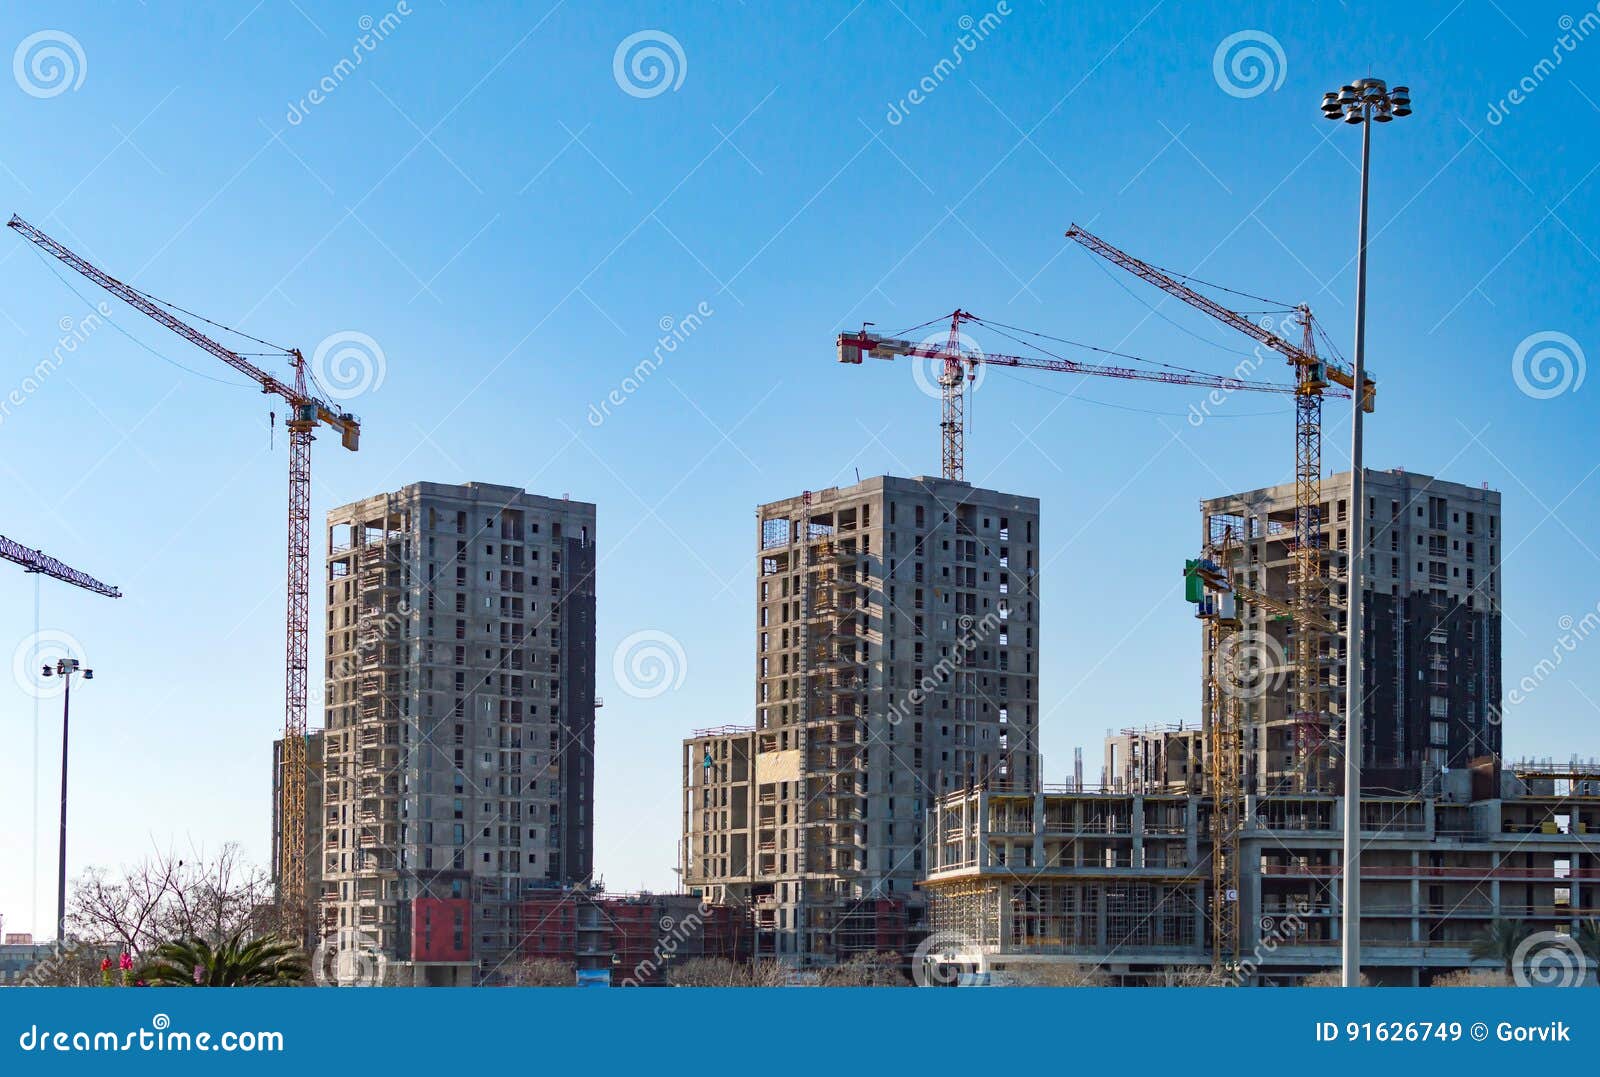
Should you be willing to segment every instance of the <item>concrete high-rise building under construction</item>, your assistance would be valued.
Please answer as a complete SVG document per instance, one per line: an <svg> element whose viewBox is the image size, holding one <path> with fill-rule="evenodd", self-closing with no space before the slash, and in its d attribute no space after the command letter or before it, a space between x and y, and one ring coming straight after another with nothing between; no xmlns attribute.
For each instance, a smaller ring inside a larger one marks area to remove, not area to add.
<svg viewBox="0 0 1600 1077"><path fill-rule="evenodd" d="M592 873L596 511L592 504L531 495L510 486L419 483L335 509L328 514L326 720L321 831L321 934L342 948L376 952L392 982L424 984L482 982L519 948L519 911L526 891L587 880Z"/></svg>
<svg viewBox="0 0 1600 1077"><path fill-rule="evenodd" d="M900 950L921 924L924 816L936 797L969 786L1031 790L1038 784L1039 501L943 479L881 477L762 505L756 528L755 724L700 731L683 743L685 884L712 900L749 903L756 919L758 953L801 965L831 963L853 952Z"/></svg>
<svg viewBox="0 0 1600 1077"><path fill-rule="evenodd" d="M1367 559L1364 575L1363 787L1409 793L1427 788L1444 770L1465 768L1472 759L1500 754L1501 644L1500 601L1501 498L1498 492L1400 471L1367 471ZM1248 791L1272 796L1303 787L1305 730L1295 711L1293 621L1265 610L1249 609L1242 628L1260 679L1241 694ZM1295 486L1291 483L1202 501L1202 542L1211 543L1226 530L1236 549L1235 582L1280 599L1292 595ZM1342 633L1348 604L1349 553L1352 541L1347 529L1350 475L1347 471L1322 480L1321 529L1332 619ZM1315 695L1336 737L1343 726L1346 642L1341 634L1321 638ZM1312 785L1330 789L1339 781L1339 763L1324 756L1312 769ZM1170 769L1145 760L1145 772L1171 779ZM1216 658L1203 645L1204 668L1212 669Z"/></svg>

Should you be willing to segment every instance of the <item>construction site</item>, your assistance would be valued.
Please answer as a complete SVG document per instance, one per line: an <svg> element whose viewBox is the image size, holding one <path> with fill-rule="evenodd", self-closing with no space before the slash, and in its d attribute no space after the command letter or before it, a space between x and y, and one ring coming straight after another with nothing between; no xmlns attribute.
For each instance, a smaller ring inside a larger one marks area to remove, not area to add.
<svg viewBox="0 0 1600 1077"><path fill-rule="evenodd" d="M672 960L769 961L803 974L866 955L891 955L905 970L926 959L980 977L1049 965L1089 968L1121 984L1157 983L1173 967L1203 967L1238 984L1294 984L1336 968L1410 986L1483 964L1472 943L1494 922L1567 936L1600 910L1586 883L1599 880L1600 768L1503 760L1499 492L1361 461L1360 423L1379 403L1361 348L1347 363L1307 304L1271 300L1162 269L1073 224L1063 238L1099 269L1161 294L1289 369L1284 381L1210 373L954 311L888 335L867 322L833 337L838 364L919 363L937 387L939 475L863 478L758 504L752 540L752 701L745 719L693 731L680 745L679 894L606 893L595 858L598 506L498 484L416 482L331 509L324 520L321 729L311 729L311 445L321 429L355 452L363 425L310 378L304 355L210 321L128 285L16 216L8 225L36 249L245 377L284 408L288 455L282 734L272 748L272 872L278 933L304 947L375 955L389 984L457 986L514 982L508 970L527 960L554 961L593 981L659 986ZM1108 730L1099 780L1045 781L1040 678L1047 663L1041 583L1052 557L1038 497L972 485L965 466L970 386L989 367L1280 398L1293 403L1278 452L1260 454L1267 486L1203 499L1197 536L1170 565L1200 636L1194 714L1169 725ZM1409 92L1364 79L1324 109L1385 120L1410 113ZM7 561L112 599L121 592L38 551L0 539ZM1355 432L1351 468L1336 472L1323 459L1324 401L1346 402ZM264 355L290 367L282 380L254 361ZM93 675L64 661L46 675Z"/></svg>

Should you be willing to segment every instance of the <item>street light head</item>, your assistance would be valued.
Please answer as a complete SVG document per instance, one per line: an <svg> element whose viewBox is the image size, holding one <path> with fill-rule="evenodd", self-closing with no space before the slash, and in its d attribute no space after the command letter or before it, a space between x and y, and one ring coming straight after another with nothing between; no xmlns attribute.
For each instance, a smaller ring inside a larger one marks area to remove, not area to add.
<svg viewBox="0 0 1600 1077"><path fill-rule="evenodd" d="M1359 124L1363 122L1363 116L1359 107L1350 110L1345 114L1344 121L1348 124Z"/></svg>
<svg viewBox="0 0 1600 1077"><path fill-rule="evenodd" d="M83 669L82 674L85 680L93 679L94 673L93 669Z"/></svg>
<svg viewBox="0 0 1600 1077"><path fill-rule="evenodd" d="M50 677L54 675L54 668L48 665L44 665L42 668L42 675L46 677Z"/></svg>
<svg viewBox="0 0 1600 1077"><path fill-rule="evenodd" d="M1384 105L1379 105L1374 107L1374 111L1371 118L1376 122L1382 123L1391 122L1393 118L1388 107Z"/></svg>
<svg viewBox="0 0 1600 1077"><path fill-rule="evenodd" d="M1348 106L1355 105L1359 99L1355 87L1347 84L1341 88L1339 96L1339 103L1344 106Z"/></svg>

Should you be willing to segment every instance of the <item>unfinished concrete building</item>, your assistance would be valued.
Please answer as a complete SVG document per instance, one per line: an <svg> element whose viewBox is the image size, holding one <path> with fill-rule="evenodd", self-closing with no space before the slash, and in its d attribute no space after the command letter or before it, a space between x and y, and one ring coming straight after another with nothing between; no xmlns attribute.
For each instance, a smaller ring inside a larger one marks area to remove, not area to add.
<svg viewBox="0 0 1600 1077"><path fill-rule="evenodd" d="M1104 761L1101 785L1105 792L1202 792L1205 785L1203 731L1193 723L1178 723L1124 729L1118 734L1107 733L1104 744Z"/></svg>
<svg viewBox="0 0 1600 1077"><path fill-rule="evenodd" d="M1038 604L1039 520L1037 500L942 479L882 477L762 505L757 514L755 726L703 731L684 743L683 871L686 885L711 898L751 904L756 916L757 952L799 965L828 963L856 951L901 949L920 926L924 902L915 885L922 874L923 813L935 797L982 781L1028 790L1038 781Z"/></svg>
<svg viewBox="0 0 1600 1077"><path fill-rule="evenodd" d="M323 814L321 922L325 939L346 939L381 956L391 982L423 984L491 983L504 960L518 953L521 898L532 888L584 881L592 874L596 512L592 504L532 495L511 486L419 483L335 509L328 514L325 802Z"/></svg>
<svg viewBox="0 0 1600 1077"><path fill-rule="evenodd" d="M1397 470L1366 472L1368 562L1365 567L1364 782L1376 790L1416 791L1442 772L1500 752L1501 637L1499 556L1501 533L1500 493ZM1247 788L1262 794L1301 788L1301 752L1308 735L1296 717L1293 624L1289 618L1241 603L1243 648L1260 667L1261 685L1236 694L1244 719ZM1227 530L1238 553L1233 565L1236 582L1281 599L1292 594L1295 486L1291 483L1202 501L1201 543L1213 543ZM1348 606L1349 472L1322 480L1321 532L1332 619L1342 632ZM1345 692L1343 635L1324 635L1319 651L1321 680L1315 688L1318 709L1327 715L1318 760L1307 772L1311 788L1334 792L1341 770L1325 735L1340 736ZM1202 644L1204 669L1216 667L1218 657ZM1202 711L1209 712L1210 693L1202 687Z"/></svg>
<svg viewBox="0 0 1600 1077"><path fill-rule="evenodd" d="M1074 793L1051 789L1027 795L976 789L941 797L928 823L928 890L935 959L966 971L1027 975L1041 964L1069 965L1125 983L1160 983L1173 968L1213 965L1207 926L1210 845L1209 798L1185 794ZM1473 958L1471 944L1498 920L1511 920L1531 930L1569 934L1600 910L1600 765L1520 763L1502 772L1490 765L1443 774L1437 793L1362 798L1362 971L1376 983L1425 986L1442 973L1464 968L1497 969L1502 960ZM1241 837L1243 941L1240 964L1225 974L1240 983L1289 984L1340 965L1342 798L1325 793L1250 798Z"/></svg>

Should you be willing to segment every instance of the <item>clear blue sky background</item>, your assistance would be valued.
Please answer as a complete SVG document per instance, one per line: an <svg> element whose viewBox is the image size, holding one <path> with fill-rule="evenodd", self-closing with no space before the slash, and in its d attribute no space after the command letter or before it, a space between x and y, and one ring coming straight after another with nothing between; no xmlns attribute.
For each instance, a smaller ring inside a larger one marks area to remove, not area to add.
<svg viewBox="0 0 1600 1077"><path fill-rule="evenodd" d="M1600 597L1592 384L1538 400L1517 389L1512 357L1530 333L1559 332L1600 354L1595 297L1600 39L1560 49L1560 4L1043 4L1023 0L898 124L886 115L946 55L983 4L468 5L425 0L297 125L286 114L353 49L374 3L151 3L12 3L0 16L0 60L35 31L64 30L82 47L81 86L38 98L1 72L0 202L146 290L272 341L307 348L342 330L370 334L384 353L383 383L351 402L367 423L358 455L318 442L313 512L416 480L485 480L598 502L600 525L598 863L611 887L672 886L678 830L679 739L692 729L751 718L753 506L862 475L937 473L937 407L902 364L839 367L832 335L867 320L898 330L962 306L992 319L1206 370L1230 371L1250 349L1191 310L1104 270L1061 234L1075 220L1161 265L1314 307L1349 354L1359 131L1320 119L1321 92L1369 72L1412 86L1417 115L1375 132L1370 362L1382 386L1368 460L1504 490L1505 680L1516 683ZM1 530L126 589L115 603L45 580L38 627L74 636L99 675L75 695L73 871L239 840L258 861L267 858L270 742L281 721L285 458L282 430L269 448L269 399L189 373L103 328L0 422ZM1107 728L1196 717L1199 641L1177 575L1198 542L1197 498L1290 478L1293 418L1281 397L1234 397L1198 429L1184 419L1197 391L1045 374L994 375L974 394L968 478L1042 499L1045 572L1041 685L1047 777L1060 781L1082 744L1094 778ZM33 697L0 676L0 910L11 930L51 924L59 699L43 701L37 764ZM84 306L17 236L0 236L0 386L16 389ZM1600 641L1586 641L1508 717L1508 753L1595 754ZM652 699L633 699L613 681L612 650L639 631L668 632L684 649L682 684ZM650 98L624 93L612 71L618 43L647 28L671 34L683 53L682 83ZM599 428L588 411L653 349L659 321L707 303L715 315ZM1278 43L1266 87L1226 92L1213 67L1217 45L1242 30ZM0 662L34 633L35 580L0 570ZM118 323L175 364L216 377L222 365L119 305ZM1329 407L1327 465L1347 460L1348 419ZM1487 115L1526 76L1536 88L1497 125ZM1543 77L1531 73L1555 49L1564 62Z"/></svg>

